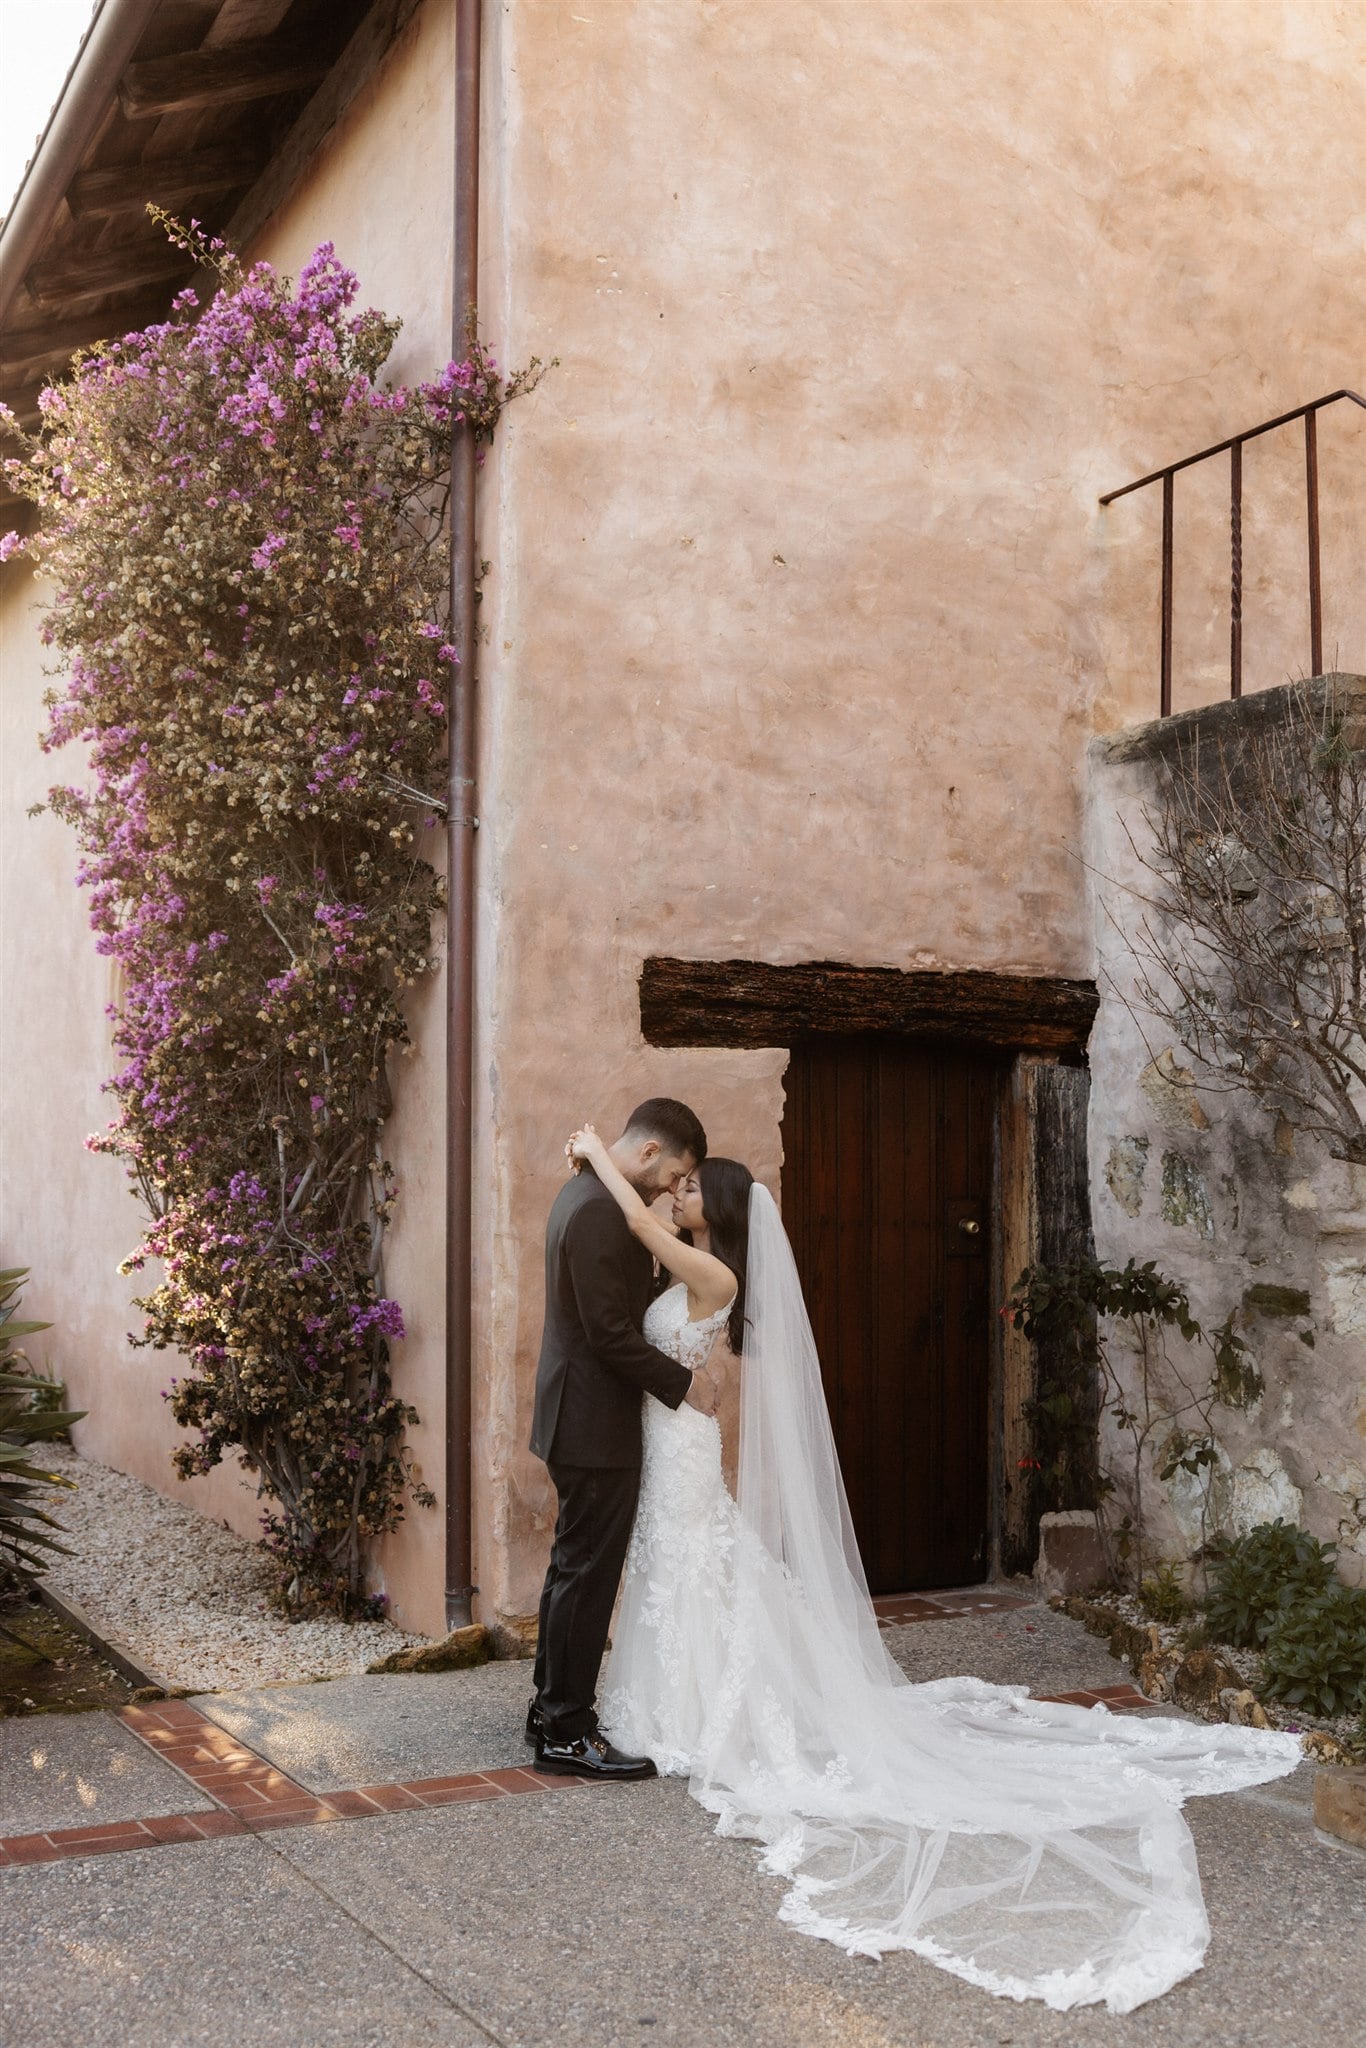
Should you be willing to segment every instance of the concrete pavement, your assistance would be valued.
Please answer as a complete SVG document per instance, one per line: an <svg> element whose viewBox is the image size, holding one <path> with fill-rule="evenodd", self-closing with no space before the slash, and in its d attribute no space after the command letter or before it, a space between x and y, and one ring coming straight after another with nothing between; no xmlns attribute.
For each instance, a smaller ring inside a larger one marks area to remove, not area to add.
<svg viewBox="0 0 1366 2048"><path fill-rule="evenodd" d="M978 2048L1355 2048L1366 2035L1366 1857L1314 1836L1308 1766L1288 1781L1190 1807L1214 1934L1206 1969L1156 2003L1121 2021L1092 2010L1063 2016L988 1998L912 1957L859 1961L786 1929L774 1916L781 1885L758 1874L750 1847L722 1840L676 1781L512 1796L1 1870L0 2009L5 2037L70 2048L464 2048L472 2042L516 2048ZM463 1673L340 1681L194 1702L222 1727L311 1791L518 1762L528 1666L512 1664ZM1116 1682L1120 1670L1074 1622L1035 1608L903 1628L893 1641L918 1677L965 1669L1051 1691ZM125 1793L125 1730L103 1714L0 1724L0 1833L88 1815L76 1780ZM191 1813L202 1795L171 1765L145 1750L136 1762L139 1812ZM63 1765L37 1796L31 1753L41 1736Z"/></svg>

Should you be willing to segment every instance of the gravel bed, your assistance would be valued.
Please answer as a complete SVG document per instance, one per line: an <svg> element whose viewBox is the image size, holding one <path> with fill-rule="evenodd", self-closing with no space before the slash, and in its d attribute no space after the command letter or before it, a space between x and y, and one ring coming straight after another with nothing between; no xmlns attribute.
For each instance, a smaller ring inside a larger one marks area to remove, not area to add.
<svg viewBox="0 0 1366 2048"><path fill-rule="evenodd" d="M1357 1714L1350 1712L1334 1717L1315 1714L1302 1707L1291 1707L1271 1696L1266 1687L1265 1659L1259 1651L1210 1640L1207 1646L1242 1679L1245 1686L1255 1694L1273 1728L1289 1732L1321 1731L1350 1746L1360 1745L1362 1721ZM1194 1611L1177 1623L1155 1623L1133 1593L1107 1593L1088 1596L1126 1621L1146 1629L1157 1628L1162 1648L1184 1647L1186 1634L1203 1622L1203 1614Z"/></svg>
<svg viewBox="0 0 1366 2048"><path fill-rule="evenodd" d="M269 1606L275 1568L259 1547L187 1505L167 1499L152 1487L61 1445L43 1446L50 1468L78 1481L78 1491L58 1493L51 1503L75 1555L55 1558L46 1575L49 1584L87 1610L92 1620L125 1641L141 1661L175 1686L210 1692L358 1674L379 1657L426 1640L383 1621L350 1623L327 1619L288 1620Z"/></svg>

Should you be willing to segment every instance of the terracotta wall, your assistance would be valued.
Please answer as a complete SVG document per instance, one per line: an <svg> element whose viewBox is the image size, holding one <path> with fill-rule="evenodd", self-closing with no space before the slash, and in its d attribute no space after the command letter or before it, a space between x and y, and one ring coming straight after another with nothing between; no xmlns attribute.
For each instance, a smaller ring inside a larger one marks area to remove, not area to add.
<svg viewBox="0 0 1366 2048"><path fill-rule="evenodd" d="M640 1094L664 1088L693 1100L719 1149L780 1175L783 1052L660 1054L642 1044L635 981L647 952L1088 973L1094 961L1079 821L1089 735L1146 713L1155 689L1153 506L1098 510L1102 489L1360 374L1362 128L1354 113L1366 28L1350 4L1111 4L1095 0L512 0L486 6L482 324L505 363L561 359L511 415L483 474L484 607L477 1155L477 1560L485 1612L527 1610L536 1598L551 1505L545 1474L524 1449L540 1308L540 1237L565 1129L585 1114L611 1126ZM407 318L396 375L419 373L447 352L451 0L432 0L259 249L290 268L326 237L362 272L365 296ZM440 1478L439 988L431 988L392 1138L405 1186L391 1273L414 1333L398 1360L404 1388L428 1419L417 1446L429 1480ZM10 866L7 888L41 893L79 1088L91 1097L103 1064L97 989L55 844ZM1199 544L1177 586L1182 691L1219 688L1224 539L1182 499L1183 536ZM131 1231L106 1167L73 1150L93 1117L84 1104L65 1127L35 1115L5 1188L26 1187L28 1155L48 1157L62 1216L91 1204L110 1255ZM399 1611L422 1627L440 1626L440 1518L427 1514L387 1547L382 1566ZM86 1280L106 1382L139 1417L146 1362L115 1355L125 1312ZM1268 496L1250 589L1283 591L1293 478ZM1278 681L1298 642L1283 600L1249 661L1249 681ZM1334 581L1327 635L1345 666L1362 665L1343 573ZM98 1441L164 1484L160 1448L140 1423ZM5 712L31 731L37 657L22 653ZM20 1052L19 1093L61 1084L36 1042ZM1350 510L1349 433L1324 461ZM5 944L31 978L34 951L7 911ZM1350 557L1348 516L1325 513L1326 544ZM57 1218L30 1233L35 1258L62 1241Z"/></svg>
<svg viewBox="0 0 1366 2048"><path fill-rule="evenodd" d="M1156 564L1151 504L1098 510L1099 492L1319 392L1360 380L1362 132L1352 113L1366 30L1351 6L769 0L609 0L580 8L528 0L493 14L488 57L506 111L489 144L484 322L511 361L558 353L560 365L515 413L486 481L488 584L484 1121L491 1134L482 1417L481 1577L500 1607L533 1601L550 1503L542 1472L523 1450L539 1305L539 1221L555 1186L560 1127L592 1108L608 1123L647 1086L688 1094L717 1146L772 1166L782 1110L781 1056L679 1056L641 1048L634 980L646 952L1088 973L1093 961L1078 818L1086 737L1150 711L1156 688ZM1181 494L1180 691L1220 689L1227 543ZM1254 636L1251 599L1304 559L1298 526L1280 554L1249 551L1249 684L1280 680L1294 649L1289 625ZM1347 429L1325 427L1325 535L1347 545ZM1342 573L1331 580L1329 646L1362 641ZM1249 520L1278 544L1284 496L1256 514L1249 454ZM1330 518L1328 467L1346 501Z"/></svg>

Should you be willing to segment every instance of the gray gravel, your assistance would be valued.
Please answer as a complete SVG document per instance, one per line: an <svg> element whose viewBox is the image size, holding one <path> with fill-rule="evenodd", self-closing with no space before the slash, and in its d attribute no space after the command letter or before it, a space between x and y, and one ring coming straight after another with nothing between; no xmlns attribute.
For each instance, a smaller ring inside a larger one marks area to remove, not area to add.
<svg viewBox="0 0 1366 2048"><path fill-rule="evenodd" d="M245 1693L196 1698L194 1704L240 1740L314 1791L447 1775L524 1763L528 1756L521 1734L532 1679L530 1662L516 1661L445 1674L378 1675L336 1680L325 1685L267 1688Z"/></svg>
<svg viewBox="0 0 1366 2048"><path fill-rule="evenodd" d="M1128 1668L1110 1657L1106 1643L1088 1634L1080 1623L1041 1604L980 1615L916 1623L882 1631L893 1656L913 1680L928 1681L967 1673L993 1683L1022 1684L1032 1692L1050 1693L1133 1683Z"/></svg>
<svg viewBox="0 0 1366 2048"><path fill-rule="evenodd" d="M144 1665L176 1685L212 1690L355 1673L397 1649L428 1640L382 1622L350 1624L325 1618L291 1622L269 1605L275 1569L259 1545L132 1477L57 1445L46 1452L54 1469L77 1481L76 1492L62 1492L52 1503L72 1547L72 1555L54 1558L46 1574L53 1587L73 1598L105 1635L124 1639Z"/></svg>
<svg viewBox="0 0 1366 2048"><path fill-rule="evenodd" d="M42 1832L55 1827L78 1827L146 1816L202 1810L214 1804L171 1767L159 1760L111 1714L81 1713L0 1720L0 1835Z"/></svg>

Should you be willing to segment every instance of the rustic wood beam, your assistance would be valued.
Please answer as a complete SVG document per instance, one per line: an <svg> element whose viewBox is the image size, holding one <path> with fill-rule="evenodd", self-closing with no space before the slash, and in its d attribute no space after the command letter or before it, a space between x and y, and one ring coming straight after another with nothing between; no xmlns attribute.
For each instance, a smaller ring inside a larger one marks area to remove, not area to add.
<svg viewBox="0 0 1366 2048"><path fill-rule="evenodd" d="M645 960L639 980L642 1029L647 1042L659 1046L782 1046L809 1034L880 1032L973 1044L1005 1051L1027 1050L1076 1059L1083 1051L1099 1003L1092 982L968 970L956 972L906 971L833 962L780 965L742 960L714 961L652 957Z"/></svg>
<svg viewBox="0 0 1366 2048"><path fill-rule="evenodd" d="M28 275L28 288L36 301L67 312L119 292L130 293L160 284L169 291L174 283L189 276L194 261L159 235L150 235L139 243L97 250L66 250L34 265Z"/></svg>
<svg viewBox="0 0 1366 2048"><path fill-rule="evenodd" d="M0 394L5 394L50 367L63 365L75 351L112 336L118 336L165 317L167 306L166 293L146 294L74 316L57 315L40 325L9 329L0 334Z"/></svg>
<svg viewBox="0 0 1366 2048"><path fill-rule="evenodd" d="M143 213L149 201L171 208L248 185L261 173L262 152L238 146L223 146L78 173L65 194L73 217L79 220Z"/></svg>
<svg viewBox="0 0 1366 2048"><path fill-rule="evenodd" d="M271 37L214 48L205 48L147 60L129 66L119 84L119 101L126 119L138 121L244 103L312 89L326 73L329 65L315 44L285 43Z"/></svg>
<svg viewBox="0 0 1366 2048"><path fill-rule="evenodd" d="M234 248L242 252L288 196L328 136L421 5L423 0L377 0L359 25L264 171L260 180L245 197L222 233Z"/></svg>

